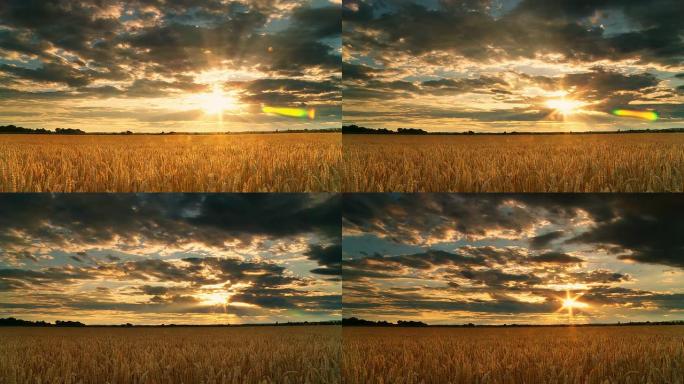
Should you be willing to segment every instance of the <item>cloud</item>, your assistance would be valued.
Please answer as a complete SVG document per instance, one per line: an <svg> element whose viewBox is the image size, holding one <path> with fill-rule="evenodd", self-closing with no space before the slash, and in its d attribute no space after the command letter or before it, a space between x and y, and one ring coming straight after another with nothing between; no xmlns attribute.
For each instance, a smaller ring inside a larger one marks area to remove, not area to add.
<svg viewBox="0 0 684 384"><path fill-rule="evenodd" d="M564 235L564 231L553 231L542 235L536 236L530 239L530 248L535 249L541 249L545 248L552 242L560 238Z"/></svg>
<svg viewBox="0 0 684 384"><path fill-rule="evenodd" d="M119 311L124 316L180 313L195 314L228 313L234 316L247 316L252 322L287 318L298 310L302 319L330 319L339 311L341 283L321 276L339 276L341 252L340 239L340 197L333 194L99 194L81 195L59 194L15 194L0 197L0 248L7 257L0 259L0 290L7 293L0 307L11 309L19 302L26 303L21 311L43 317L48 304L58 312L70 309L77 312L73 316L103 316L99 311ZM318 267L312 270L312 260Z"/></svg>
<svg viewBox="0 0 684 384"><path fill-rule="evenodd" d="M232 83L229 85L242 87L241 99L251 103L273 105L314 104L318 103L322 104L341 103L341 94L337 80L321 81L310 81L294 79L282 78L280 79L260 79L243 83Z"/></svg>
<svg viewBox="0 0 684 384"><path fill-rule="evenodd" d="M240 99L240 107L226 113L235 118L234 129L254 129L254 122L245 112L253 112L262 103L313 105L324 109L341 106L339 84L341 77L341 14L339 5L309 1L189 1L111 0L95 1L65 0L31 1L7 0L0 9L0 83L0 98L8 100L5 109L22 110L26 101L36 102L31 107L44 113L31 119L13 114L15 125L50 127L71 125L76 128L113 130L126 124L130 130L158 130L158 123L163 122L165 129L207 129L211 117L199 114L192 96L224 84L232 86L223 90ZM107 108L116 107L127 112L122 116L80 116L70 113L86 99L91 104L103 105L96 100L107 98ZM260 91L258 82L245 91L251 81L268 82L271 79L302 84L306 83L306 88L281 92L278 88ZM141 111L129 99L142 98L157 110L152 113ZM339 120L340 115L319 115L319 124ZM179 112L170 106L188 105L188 112ZM268 128L277 122L267 121L259 123ZM303 121L295 125L311 125L315 122Z"/></svg>
<svg viewBox="0 0 684 384"><path fill-rule="evenodd" d="M530 257L529 260L533 262L542 263L581 263L585 261L585 260L579 257L569 255L565 253L559 252L549 252L538 255Z"/></svg>
<svg viewBox="0 0 684 384"><path fill-rule="evenodd" d="M659 111L674 100L679 101L678 84L669 80L679 72L684 59L684 42L681 38L682 26L671 15L684 10L676 0L663 0L647 6L631 0L618 0L588 4L565 1L551 5L538 0L493 3L488 1L439 1L411 0L394 2L350 0L343 2L344 37L343 92L345 99L345 122L379 128L415 127L433 131L564 130L625 129L625 122L607 115L614 108L651 108ZM574 116L559 119L546 104L549 99L564 97L584 103ZM668 112L657 124L659 128L676 127L680 118Z"/></svg>
<svg viewBox="0 0 684 384"><path fill-rule="evenodd" d="M306 253L306 255L309 259L317 262L320 267L312 270L313 273L324 275L341 275L342 249L341 244L334 244L329 246L312 245Z"/></svg>
<svg viewBox="0 0 684 384"><path fill-rule="evenodd" d="M19 246L26 245L29 238L47 245L61 246L66 245L86 247L119 240L133 244L136 238L143 238L152 243L171 245L198 242L215 247L223 247L226 241L250 242L257 237L264 236L276 238L302 235L310 233L333 239L339 237L339 221L340 199L334 195L318 195L294 194L279 196L274 195L224 194L205 195L187 194L165 195L115 195L111 196L95 195L72 196L68 195L5 195L0 210L0 224L6 234L0 238L0 244Z"/></svg>
<svg viewBox="0 0 684 384"><path fill-rule="evenodd" d="M611 220L603 220L590 230L567 241L574 243L582 243L618 247L612 252L625 252L617 257L623 260L652 264L661 264L684 268L684 242L677 234L684 230L684 219L678 214L684 207L684 203L675 196L661 195L663 196L630 196L606 198L613 205L615 210Z"/></svg>
<svg viewBox="0 0 684 384"><path fill-rule="evenodd" d="M657 265L680 267L681 245L678 241L680 202L676 196L664 195L546 194L524 195L387 194L383 195L356 194L343 201L343 229L345 246L342 267L345 315L377 319L430 319L434 322L454 323L459 321L498 322L559 322L558 313L567 290L590 306L575 315L578 322L608 322L628 319L660 319L663 314L682 309L675 302L682 287Z"/></svg>
<svg viewBox="0 0 684 384"><path fill-rule="evenodd" d="M199 119L203 114L203 110L191 110L187 111L157 114L148 116L141 116L137 119L141 121L152 122L179 121L193 121Z"/></svg>
<svg viewBox="0 0 684 384"><path fill-rule="evenodd" d="M470 236L477 237L486 236L488 231L509 231L513 233L520 234L532 226L538 219L532 210L506 204L507 197L500 195L494 195L483 198L469 195L445 194L428 194L416 197L407 195L375 195L353 194L343 200L343 222L346 230L356 232L376 234L403 242L419 243L433 239L446 239L451 237Z"/></svg>

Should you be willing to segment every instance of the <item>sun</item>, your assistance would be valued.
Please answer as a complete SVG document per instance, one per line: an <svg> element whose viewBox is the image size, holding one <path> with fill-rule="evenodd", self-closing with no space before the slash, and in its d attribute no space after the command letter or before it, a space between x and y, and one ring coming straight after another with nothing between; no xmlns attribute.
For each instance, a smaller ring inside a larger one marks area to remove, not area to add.
<svg viewBox="0 0 684 384"><path fill-rule="evenodd" d="M236 100L234 96L224 91L221 86L215 85L211 93L202 94L199 98L198 103L204 112L209 115L222 115L225 110L231 110L236 108Z"/></svg>
<svg viewBox="0 0 684 384"><path fill-rule="evenodd" d="M579 309L584 309L590 306L586 303L577 300L582 296L582 294L574 295L576 296L571 296L569 291L566 291L566 296L560 298L562 305L558 311L567 311L568 316L573 316L574 310Z"/></svg>
<svg viewBox="0 0 684 384"><path fill-rule="evenodd" d="M580 101L562 98L560 99L551 99L546 102L546 106L554 110L558 113L564 116L570 115L577 112L585 104Z"/></svg>
<svg viewBox="0 0 684 384"><path fill-rule="evenodd" d="M227 305L230 298L230 294L226 292L215 292L201 295L202 303L214 306L219 305L223 305L223 306Z"/></svg>
<svg viewBox="0 0 684 384"><path fill-rule="evenodd" d="M564 299L563 302L562 307L568 309L580 308L584 308L588 307L588 304L581 302L580 302L573 298L567 298L569 299Z"/></svg>

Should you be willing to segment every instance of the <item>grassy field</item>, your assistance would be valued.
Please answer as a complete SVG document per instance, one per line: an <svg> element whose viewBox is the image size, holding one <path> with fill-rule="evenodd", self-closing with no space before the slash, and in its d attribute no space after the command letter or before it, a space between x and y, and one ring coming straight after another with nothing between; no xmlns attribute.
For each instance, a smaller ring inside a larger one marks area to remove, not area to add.
<svg viewBox="0 0 684 384"><path fill-rule="evenodd" d="M173 135L169 136L147 135L119 136L90 135L78 136L56 135L0 135L0 192L260 192L335 192L341 189L341 135L336 133L307 133L301 134L191 135Z"/></svg>
<svg viewBox="0 0 684 384"><path fill-rule="evenodd" d="M342 373L344 384L364 383L423 384L452 383L623 383L680 384L684 382L684 327L678 326L639 327L517 328L479 328L475 329L449 328L412 329L406 328L362 328L344 327L343 332L343 350Z"/></svg>
<svg viewBox="0 0 684 384"><path fill-rule="evenodd" d="M98 383L202 383L206 384L221 383L340 383L341 330L339 326L291 327L189 328L60 328L0 328L0 383Z"/></svg>
<svg viewBox="0 0 684 384"><path fill-rule="evenodd" d="M684 134L588 134L583 135L455 136L397 136L375 135L343 135L344 159L342 189L347 192L408 192L421 191L444 192L684 192Z"/></svg>

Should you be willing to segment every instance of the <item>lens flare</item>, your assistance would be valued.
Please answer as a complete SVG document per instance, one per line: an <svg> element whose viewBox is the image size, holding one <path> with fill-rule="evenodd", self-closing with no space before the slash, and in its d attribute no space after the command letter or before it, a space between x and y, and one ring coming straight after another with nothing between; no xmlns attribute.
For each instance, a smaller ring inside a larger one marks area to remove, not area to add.
<svg viewBox="0 0 684 384"><path fill-rule="evenodd" d="M615 115L622 117L631 117L643 119L651 121L655 121L658 120L659 116L656 111L641 111L621 109L616 109L611 112Z"/></svg>
<svg viewBox="0 0 684 384"><path fill-rule="evenodd" d="M315 109L311 108L310 109L298 108L282 108L278 107L262 106L262 112L268 114L297 118L307 118L312 120L315 119Z"/></svg>

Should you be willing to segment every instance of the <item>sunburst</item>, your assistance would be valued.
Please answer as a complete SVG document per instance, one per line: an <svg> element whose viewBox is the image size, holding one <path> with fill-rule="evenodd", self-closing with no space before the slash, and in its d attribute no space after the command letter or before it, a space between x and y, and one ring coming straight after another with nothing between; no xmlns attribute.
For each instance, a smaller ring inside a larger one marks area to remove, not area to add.
<svg viewBox="0 0 684 384"><path fill-rule="evenodd" d="M558 297L562 304L558 311L566 311L569 317L574 317L574 310L579 309L585 309L589 307L589 304L578 300L583 296L583 292L574 296L571 296L570 292L566 291L565 297Z"/></svg>
<svg viewBox="0 0 684 384"><path fill-rule="evenodd" d="M553 99L547 100L546 105L549 108L554 110L554 112L559 114L563 116L568 116L576 113L581 110L585 103L575 100L563 98L558 99Z"/></svg>
<svg viewBox="0 0 684 384"><path fill-rule="evenodd" d="M232 94L226 93L220 85L214 85L212 92L200 95L198 102L199 102L200 106L205 113L209 115L222 115L225 110L231 110L236 108L237 103L235 98Z"/></svg>

